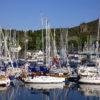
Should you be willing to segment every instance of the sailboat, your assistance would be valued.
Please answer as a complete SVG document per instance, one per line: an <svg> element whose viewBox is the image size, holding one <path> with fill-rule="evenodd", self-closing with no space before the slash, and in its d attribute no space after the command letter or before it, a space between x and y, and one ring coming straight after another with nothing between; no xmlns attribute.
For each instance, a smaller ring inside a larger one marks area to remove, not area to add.
<svg viewBox="0 0 100 100"><path fill-rule="evenodd" d="M49 72L51 73L60 74L58 73L62 74L60 73L64 74L68 74L68 69L66 67L66 61L67 63L66 59L67 61L66 50L66 42L64 45L63 41L62 32L60 36L61 36L61 53L63 54L59 55L58 55L56 46L55 35L55 30L54 28L54 32L53 45L53 62L52 60L53 63L51 67L50 68ZM66 39L67 39L67 38L66 37Z"/></svg>
<svg viewBox="0 0 100 100"><path fill-rule="evenodd" d="M26 83L39 83L37 84L41 83L43 84L50 83L60 83L65 82L65 77L62 77L62 75L58 76L59 75L53 75L49 73L45 73L47 72L43 73L42 73L39 75L34 74L30 76L23 77L23 81ZM46 53L45 60L46 58L45 64L47 68L50 68L51 64L50 61L51 63L50 54L50 30L49 25L47 19L45 20L46 26Z"/></svg>
<svg viewBox="0 0 100 100"><path fill-rule="evenodd" d="M95 84L100 84L100 58L98 57L99 47L99 39L100 25L100 20L99 18L98 27L98 32L96 46L96 57L94 61L94 63L90 64L92 63L86 63L86 64L81 66L80 64L80 67L78 69L78 73L80 78L79 81L81 83Z"/></svg>
<svg viewBox="0 0 100 100"><path fill-rule="evenodd" d="M3 75L3 78L5 76L5 78L4 78L2 79L6 79L6 78L7 77L11 78L13 75L13 78L17 77L21 74L21 70L18 66L17 62L18 58L18 52L20 51L21 47L17 46L17 44L15 43L17 43L16 39L15 35L16 37L16 33L13 33L13 38L11 35L11 30L9 31L5 30L4 33L2 30L1 33L0 33L2 37L2 41L1 39L2 43L1 41L2 45L2 54L0 62L1 60L3 64L3 66L5 69L6 77L5 75ZM14 67L14 62L17 66L18 67Z"/></svg>
<svg viewBox="0 0 100 100"><path fill-rule="evenodd" d="M3 72L0 68L0 86L9 86L10 84L10 80L6 74L4 70ZM0 62L2 62L4 58L2 55L2 42L3 44L2 37L2 30L0 30L0 37L1 45L0 49L1 47L0 53L1 51L0 59L1 57ZM4 67L3 64L2 66ZM1 65L0 64L0 66L1 66Z"/></svg>

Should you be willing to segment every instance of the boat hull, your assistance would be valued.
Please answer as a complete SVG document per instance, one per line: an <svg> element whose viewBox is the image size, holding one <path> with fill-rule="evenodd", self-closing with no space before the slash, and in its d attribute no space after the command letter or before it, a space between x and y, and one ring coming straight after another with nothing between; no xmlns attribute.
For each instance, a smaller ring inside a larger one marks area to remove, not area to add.
<svg viewBox="0 0 100 100"><path fill-rule="evenodd" d="M10 84L10 79L6 79L4 80L0 80L0 86L9 86Z"/></svg>
<svg viewBox="0 0 100 100"><path fill-rule="evenodd" d="M100 84L100 77L84 77L79 79L79 83L88 84Z"/></svg>
<svg viewBox="0 0 100 100"><path fill-rule="evenodd" d="M33 77L28 77L24 79L24 82L27 83L39 83L43 84L48 83L60 83L65 82L65 78L61 77L57 77L47 76L37 76Z"/></svg>

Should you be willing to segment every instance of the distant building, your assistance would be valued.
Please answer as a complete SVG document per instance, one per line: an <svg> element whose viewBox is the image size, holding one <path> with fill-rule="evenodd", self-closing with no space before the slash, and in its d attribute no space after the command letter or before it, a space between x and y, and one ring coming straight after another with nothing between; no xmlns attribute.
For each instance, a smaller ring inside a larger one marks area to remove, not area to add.
<svg viewBox="0 0 100 100"><path fill-rule="evenodd" d="M100 42L100 34L99 36L100 32L100 19L95 19L97 20L89 21L91 22L82 23L78 26L77 26L70 28L69 29L68 33L69 39L68 37L69 42L73 42L71 43L70 44L72 44L74 47L77 46L78 46L77 49L79 48L82 49L82 46L83 48L85 42L87 42L88 46L89 45L93 43L97 40ZM71 45L70 45L70 49L71 47Z"/></svg>

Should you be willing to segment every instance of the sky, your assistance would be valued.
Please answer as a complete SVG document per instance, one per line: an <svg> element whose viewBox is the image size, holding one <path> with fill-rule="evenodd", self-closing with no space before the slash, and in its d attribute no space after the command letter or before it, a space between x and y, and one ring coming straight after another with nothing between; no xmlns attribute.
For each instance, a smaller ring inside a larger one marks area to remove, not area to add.
<svg viewBox="0 0 100 100"><path fill-rule="evenodd" d="M32 30L36 30L42 28L42 25L41 18L47 18L49 23L50 23L50 27L55 27L55 28L59 27L63 27L66 28L76 26L84 22L88 22L96 19L100 17L100 0L0 0L0 27L3 28L12 28L20 30L27 30L31 29Z"/></svg>

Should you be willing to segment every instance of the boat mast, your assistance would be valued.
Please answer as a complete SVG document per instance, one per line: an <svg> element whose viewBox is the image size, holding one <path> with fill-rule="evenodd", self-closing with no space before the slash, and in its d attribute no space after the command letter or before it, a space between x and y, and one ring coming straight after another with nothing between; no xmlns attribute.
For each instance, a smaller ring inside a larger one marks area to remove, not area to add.
<svg viewBox="0 0 100 100"><path fill-rule="evenodd" d="M47 18L46 19L45 21L46 25L46 66L49 67L50 63L50 26L49 26Z"/></svg>
<svg viewBox="0 0 100 100"><path fill-rule="evenodd" d="M25 39L25 49L24 53L25 51L24 56L25 61L27 57L27 51L28 47L27 42L28 44L27 33L27 32L24 33Z"/></svg>
<svg viewBox="0 0 100 100"><path fill-rule="evenodd" d="M43 63L44 61L44 18L41 18L42 28L42 46L43 58Z"/></svg>
<svg viewBox="0 0 100 100"><path fill-rule="evenodd" d="M2 34L1 36L2 32L1 34L2 30L0 27L0 56L2 56L2 36L1 38Z"/></svg>
<svg viewBox="0 0 100 100"><path fill-rule="evenodd" d="M48 64L47 59L48 61L47 54L47 48L48 50L47 45L47 41L48 43L47 38L47 19L45 19L45 21L46 27L45 25L46 31L46 50L45 48L46 56L46 66L48 66Z"/></svg>
<svg viewBox="0 0 100 100"><path fill-rule="evenodd" d="M12 39L12 44L10 44L12 48L16 48L16 33L14 29L13 31L13 37L11 37ZM12 58L14 61L16 58L15 50L10 51L13 53ZM10 29L10 34L12 34L11 31Z"/></svg>
<svg viewBox="0 0 100 100"><path fill-rule="evenodd" d="M43 31L44 25L44 20L45 19L41 18L42 26L42 51L44 54L44 29Z"/></svg>
<svg viewBox="0 0 100 100"><path fill-rule="evenodd" d="M99 41L100 37L99 39L100 35L100 19L98 19L98 29L97 33L98 31L97 36L97 41Z"/></svg>
<svg viewBox="0 0 100 100"><path fill-rule="evenodd" d="M67 27L66 36L66 57L67 63L66 61L67 65L69 65L68 60L68 29Z"/></svg>
<svg viewBox="0 0 100 100"><path fill-rule="evenodd" d="M53 39L54 43L54 56L58 55L57 54L56 42L55 33L55 28L54 30L54 41Z"/></svg>
<svg viewBox="0 0 100 100"><path fill-rule="evenodd" d="M99 45L100 33L100 19L98 19L98 28L97 35L96 48L96 52L98 56L99 49Z"/></svg>
<svg viewBox="0 0 100 100"><path fill-rule="evenodd" d="M60 31L60 48L61 46L60 51L61 58L65 57L64 56L64 47L63 38L62 33L63 35L61 28Z"/></svg>
<svg viewBox="0 0 100 100"><path fill-rule="evenodd" d="M13 67L13 61L12 61L10 52L8 48L8 42L7 44L8 36L7 29L4 36L4 33L2 31L2 36L4 40L4 45L5 49L4 47L5 51L6 55L5 54L6 58L9 57L9 61L11 62L11 66ZM7 34L6 35L6 33L7 33Z"/></svg>

